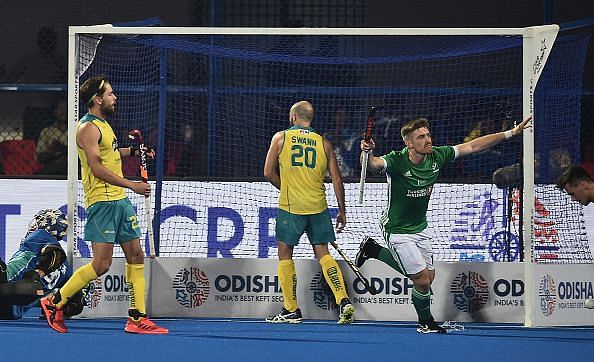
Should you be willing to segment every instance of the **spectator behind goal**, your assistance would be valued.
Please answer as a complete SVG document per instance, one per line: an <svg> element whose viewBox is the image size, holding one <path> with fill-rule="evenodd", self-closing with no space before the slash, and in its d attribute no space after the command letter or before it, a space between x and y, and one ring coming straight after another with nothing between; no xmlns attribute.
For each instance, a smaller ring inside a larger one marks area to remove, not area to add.
<svg viewBox="0 0 594 362"><path fill-rule="evenodd" d="M65 99L59 99L55 104L53 111L54 123L47 127L42 129L36 147L36 161L44 165L42 169L36 173L43 175L66 175L67 169L67 156L68 136L67 113L67 103Z"/></svg>

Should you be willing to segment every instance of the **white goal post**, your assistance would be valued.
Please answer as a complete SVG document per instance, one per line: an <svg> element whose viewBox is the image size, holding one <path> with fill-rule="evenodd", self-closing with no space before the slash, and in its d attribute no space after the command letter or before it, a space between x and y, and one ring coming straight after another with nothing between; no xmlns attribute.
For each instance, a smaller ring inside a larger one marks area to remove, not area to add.
<svg viewBox="0 0 594 362"><path fill-rule="evenodd" d="M115 27L111 25L98 25L96 26L69 26L68 88L69 112L68 195L68 221L71 226L68 231L68 256L70 260L78 256L76 251L77 229L81 224L78 215L80 207L80 187L76 138L77 122L84 110L84 106L79 98L79 77L93 60L80 61L79 36L82 34L89 35L99 44L103 35L152 35L156 34L171 36L185 35L240 36L246 35L275 36L387 36L507 36L522 37L523 55L522 113L524 117L535 114L535 93L540 76L555 42L559 29L558 25L550 25L520 28L247 28L185 27ZM539 281L535 279L535 264L531 258L532 250L535 176L533 167L535 160L534 133L539 123L539 118L533 118L532 123L533 127L523 132L523 196L522 201L523 219L524 262L525 302L524 323L526 327L539 326L534 316L538 312L537 299Z"/></svg>

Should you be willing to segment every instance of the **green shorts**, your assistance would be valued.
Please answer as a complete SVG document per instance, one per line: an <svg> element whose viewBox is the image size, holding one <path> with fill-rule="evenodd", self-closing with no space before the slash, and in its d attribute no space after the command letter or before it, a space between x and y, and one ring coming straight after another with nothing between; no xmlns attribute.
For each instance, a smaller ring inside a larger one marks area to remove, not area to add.
<svg viewBox="0 0 594 362"><path fill-rule="evenodd" d="M309 240L312 245L321 244L326 244L336 240L331 218L327 209L319 214L305 215L292 214L281 209L279 209L276 219L276 239L284 242L289 245L296 246L304 232L307 234Z"/></svg>
<svg viewBox="0 0 594 362"><path fill-rule="evenodd" d="M84 239L91 242L120 243L126 242L141 237L140 229L135 211L129 199L127 197L123 199L115 201L105 201L97 202L87 208L87 218L84 233Z"/></svg>

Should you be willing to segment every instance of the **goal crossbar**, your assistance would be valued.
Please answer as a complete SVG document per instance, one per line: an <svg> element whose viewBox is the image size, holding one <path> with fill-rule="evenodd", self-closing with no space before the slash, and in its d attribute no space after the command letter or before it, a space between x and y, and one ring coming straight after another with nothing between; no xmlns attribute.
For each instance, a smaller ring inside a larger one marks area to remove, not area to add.
<svg viewBox="0 0 594 362"><path fill-rule="evenodd" d="M550 25L521 28L264 28L242 27L129 27L118 27L108 24L92 26L70 26L69 31L71 35L79 33L94 34L153 34L158 33L164 35L288 35L351 36L392 36L396 35L411 36L449 36L470 35L517 36L526 34L534 29L545 31L558 29L558 25Z"/></svg>

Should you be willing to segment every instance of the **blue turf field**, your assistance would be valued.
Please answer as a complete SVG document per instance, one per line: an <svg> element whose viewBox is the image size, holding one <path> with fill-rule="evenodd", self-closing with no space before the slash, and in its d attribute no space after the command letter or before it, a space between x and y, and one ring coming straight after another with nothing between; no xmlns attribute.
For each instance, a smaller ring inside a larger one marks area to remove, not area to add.
<svg viewBox="0 0 594 362"><path fill-rule="evenodd" d="M464 331L453 331L446 335L419 335L413 323L386 323L356 322L351 325L338 325L333 321L309 321L296 325L273 325L256 320L162 319L157 322L170 329L170 336L127 335L123 330L125 322L124 318L68 321L69 333L60 334L50 329L45 322L31 317L16 321L0 321L0 361L30 361L47 359L51 361L132 361L138 360L172 362L177 361L380 361L411 361L425 358L429 361L591 361L594 355L594 328L551 328L529 329L513 325L479 324L464 324ZM63 359L47 354L52 350L62 351Z"/></svg>

